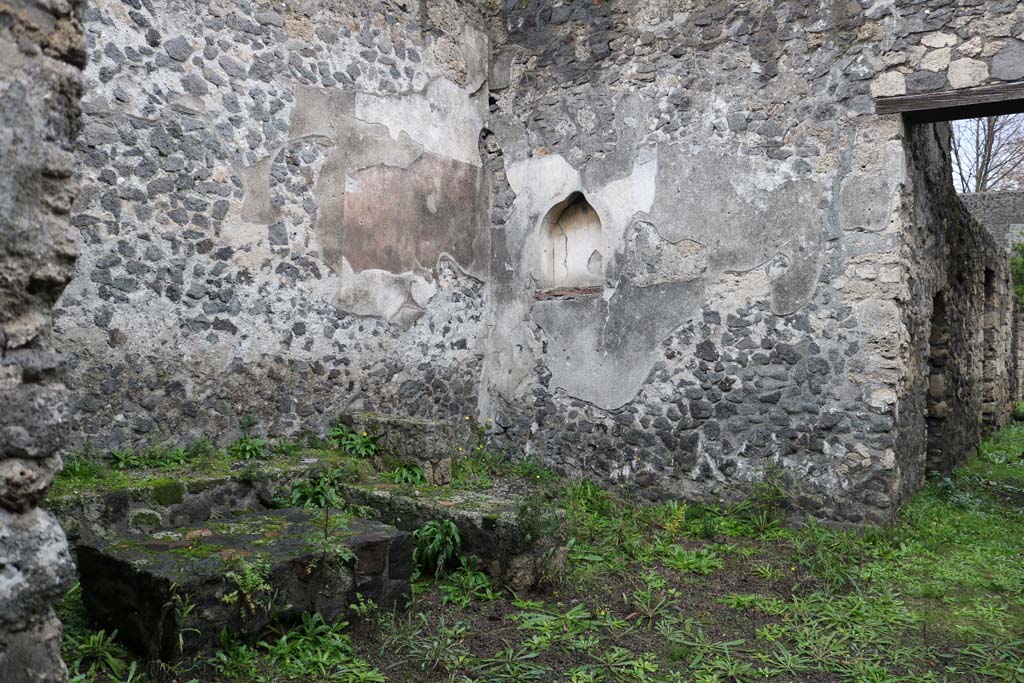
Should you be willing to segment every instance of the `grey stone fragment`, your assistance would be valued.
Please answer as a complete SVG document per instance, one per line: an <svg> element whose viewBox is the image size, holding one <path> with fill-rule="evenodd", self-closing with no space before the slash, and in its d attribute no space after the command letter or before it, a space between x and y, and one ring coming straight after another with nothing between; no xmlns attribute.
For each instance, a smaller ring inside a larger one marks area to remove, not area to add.
<svg viewBox="0 0 1024 683"><path fill-rule="evenodd" d="M254 17L258 23L283 28L285 24L284 19L279 13L272 11L260 12L255 14Z"/></svg>
<svg viewBox="0 0 1024 683"><path fill-rule="evenodd" d="M196 96L201 96L208 93L208 86L201 76L195 72L191 72L181 79L182 86L187 93Z"/></svg>
<svg viewBox="0 0 1024 683"><path fill-rule="evenodd" d="M65 683L67 679L67 671L62 656L62 631L60 622L50 609L46 609L39 617L17 629L9 631L0 630L0 680L21 683Z"/></svg>
<svg viewBox="0 0 1024 683"><path fill-rule="evenodd" d="M35 508L25 513L16 513L0 507L0 566L5 568L4 579L0 584L0 603L5 607L0 612L0 629L23 626L49 614L51 604L61 597L70 586L74 573L74 568L63 531L54 517L47 511Z"/></svg>
<svg viewBox="0 0 1024 683"><path fill-rule="evenodd" d="M67 396L62 387L39 384L33 384L10 389L0 390L0 404L5 408L0 413L0 457L46 458L58 450L67 430Z"/></svg>
<svg viewBox="0 0 1024 683"><path fill-rule="evenodd" d="M488 78L488 86L491 91L499 91L508 88L511 83L511 65L516 53L511 49L503 49L496 56L491 65Z"/></svg>
<svg viewBox="0 0 1024 683"><path fill-rule="evenodd" d="M933 72L924 70L920 70L907 75L905 79L907 91L909 93L917 93L933 91L943 89L946 84L946 75L945 71Z"/></svg>
<svg viewBox="0 0 1024 683"><path fill-rule="evenodd" d="M993 57L990 66L990 77L1006 81L1015 81L1024 79L1024 43L1017 40L1009 40L1005 46Z"/></svg>
<svg viewBox="0 0 1024 683"><path fill-rule="evenodd" d="M48 493L54 474L60 469L61 461L59 456L54 455L44 459L9 458L0 460L0 506L14 512L24 513L37 506Z"/></svg>
<svg viewBox="0 0 1024 683"><path fill-rule="evenodd" d="M276 246L288 245L288 234L286 226L280 222L276 222L268 226L268 238L269 244Z"/></svg>
<svg viewBox="0 0 1024 683"><path fill-rule="evenodd" d="M245 64L227 55L222 55L218 61L220 65L228 75L237 78L242 78L246 77L248 69Z"/></svg>
<svg viewBox="0 0 1024 683"><path fill-rule="evenodd" d="M194 49L190 42L183 36L180 35L164 42L163 46L168 56L179 62L185 62L192 54Z"/></svg>

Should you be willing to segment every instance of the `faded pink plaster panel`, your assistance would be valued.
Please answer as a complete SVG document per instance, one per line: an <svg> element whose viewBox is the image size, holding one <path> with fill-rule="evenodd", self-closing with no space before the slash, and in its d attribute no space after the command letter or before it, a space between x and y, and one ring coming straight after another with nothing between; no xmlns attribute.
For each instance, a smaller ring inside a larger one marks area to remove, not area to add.
<svg viewBox="0 0 1024 683"><path fill-rule="evenodd" d="M422 157L405 169L392 166L376 166L353 173L344 198L343 218L340 227L331 226L326 229L340 229L342 250L354 270L382 269L396 274L419 269L432 270L441 254L448 253L463 267L470 268L474 261L474 244L479 232L480 220L479 209L480 167L425 152Z"/></svg>

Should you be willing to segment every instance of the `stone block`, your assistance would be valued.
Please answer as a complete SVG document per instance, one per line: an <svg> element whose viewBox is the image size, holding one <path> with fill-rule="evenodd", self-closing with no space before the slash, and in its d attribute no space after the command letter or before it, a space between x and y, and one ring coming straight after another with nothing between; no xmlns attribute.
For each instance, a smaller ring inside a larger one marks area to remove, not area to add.
<svg viewBox="0 0 1024 683"><path fill-rule="evenodd" d="M517 591L530 589L557 575L564 569L567 553L564 513L560 511L536 511L523 507L521 494L510 490L507 481L486 492L453 490L424 493L396 491L392 485L351 484L342 486L340 492L347 502L375 509L381 520L412 532L431 520L450 519L458 528L463 552L478 558L494 580ZM411 553L400 546L400 542L392 543L392 549L399 551L399 559L389 559L389 571L394 578L412 574L412 566L403 564L405 556L411 558ZM530 530L540 522L533 515L553 513L556 517L543 520L550 530L542 535Z"/></svg>
<svg viewBox="0 0 1024 683"><path fill-rule="evenodd" d="M50 607L71 585L74 570L64 533L56 520L50 513L38 508L19 515L0 507L0 568L4 568L0 576L0 633L7 627L18 630L38 617L50 613Z"/></svg>
<svg viewBox="0 0 1024 683"><path fill-rule="evenodd" d="M0 461L0 506L16 512L25 512L38 505L48 492L55 472L60 468L60 456L53 455L47 458L41 459L8 458Z"/></svg>
<svg viewBox="0 0 1024 683"><path fill-rule="evenodd" d="M1007 81L1013 81L1024 79L1024 43L1016 40L1010 40L991 60L990 74L991 78Z"/></svg>
<svg viewBox="0 0 1024 683"><path fill-rule="evenodd" d="M7 682L44 683L64 683L67 679L67 671L61 655L61 646L62 634L60 622L49 609L40 618L33 621L24 628L12 631L0 630L0 680Z"/></svg>
<svg viewBox="0 0 1024 683"><path fill-rule="evenodd" d="M337 517L328 521L326 536L322 513L291 509L229 517L203 525L143 534L120 534L108 540L83 542L76 549L84 603L91 616L107 631L115 629L126 646L148 660L189 664L216 648L222 628L241 638L251 640L270 623L271 613L286 621L314 611L330 621L344 615L359 593L385 607L403 606L410 593L409 581L412 551L410 534L381 523ZM259 577L250 591L243 590L244 576Z"/></svg>
<svg viewBox="0 0 1024 683"><path fill-rule="evenodd" d="M452 458L459 448L468 449L471 435L469 428L449 422L403 417L362 412L350 415L351 428L379 435L382 457L416 464L420 468L427 483L433 485L448 485L451 481L451 468Z"/></svg>
<svg viewBox="0 0 1024 683"><path fill-rule="evenodd" d="M989 76L988 64L982 61L968 58L963 58L951 62L948 69L948 78L950 86L955 89L979 86L983 84Z"/></svg>
<svg viewBox="0 0 1024 683"><path fill-rule="evenodd" d="M907 91L904 75L895 71L891 71L879 75L875 78L870 87L871 94L876 97L904 95Z"/></svg>

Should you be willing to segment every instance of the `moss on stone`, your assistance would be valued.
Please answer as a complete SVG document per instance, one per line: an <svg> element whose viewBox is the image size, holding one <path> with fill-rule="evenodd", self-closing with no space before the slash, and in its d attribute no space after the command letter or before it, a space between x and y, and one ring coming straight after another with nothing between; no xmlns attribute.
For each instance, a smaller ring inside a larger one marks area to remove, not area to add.
<svg viewBox="0 0 1024 683"><path fill-rule="evenodd" d="M169 480L150 482L151 496L156 503L162 505L170 505L183 502L185 493L185 487L181 481Z"/></svg>
<svg viewBox="0 0 1024 683"><path fill-rule="evenodd" d="M150 529L161 525L162 521L161 517L157 512L150 510L137 510L130 515L129 520L129 526L134 528L143 529Z"/></svg>

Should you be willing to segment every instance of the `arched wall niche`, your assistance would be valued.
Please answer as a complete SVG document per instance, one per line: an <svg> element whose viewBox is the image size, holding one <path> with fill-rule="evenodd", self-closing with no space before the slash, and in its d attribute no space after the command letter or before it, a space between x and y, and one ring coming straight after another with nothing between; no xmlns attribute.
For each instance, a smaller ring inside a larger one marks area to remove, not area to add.
<svg viewBox="0 0 1024 683"><path fill-rule="evenodd" d="M540 286L545 289L577 289L598 287L604 285L604 238L600 217L581 192L574 192L550 209L541 224L541 241Z"/></svg>

